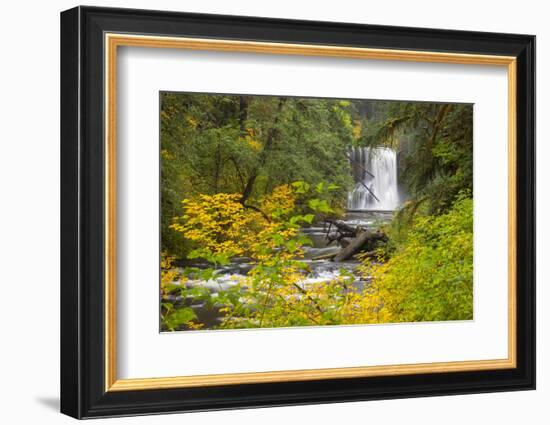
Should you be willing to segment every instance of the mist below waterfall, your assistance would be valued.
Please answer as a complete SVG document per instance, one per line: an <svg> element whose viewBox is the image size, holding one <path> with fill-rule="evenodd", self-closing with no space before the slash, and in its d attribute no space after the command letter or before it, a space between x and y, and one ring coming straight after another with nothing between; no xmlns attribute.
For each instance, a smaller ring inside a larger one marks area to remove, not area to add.
<svg viewBox="0 0 550 425"><path fill-rule="evenodd" d="M350 210L395 210L400 204L400 199L397 180L397 156L396 151L390 148L382 147L373 148L367 147L351 147L349 153L350 163L355 181L355 186L348 194L347 208Z"/></svg>

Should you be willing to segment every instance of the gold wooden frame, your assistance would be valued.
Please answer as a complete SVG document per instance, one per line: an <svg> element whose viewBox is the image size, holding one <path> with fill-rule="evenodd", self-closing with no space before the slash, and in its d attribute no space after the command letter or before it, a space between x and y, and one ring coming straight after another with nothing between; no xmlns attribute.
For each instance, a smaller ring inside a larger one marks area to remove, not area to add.
<svg viewBox="0 0 550 425"><path fill-rule="evenodd" d="M397 375L505 369L515 368L517 363L516 350L516 254L517 250L516 207L516 57L502 56L382 49L275 43L134 35L107 33L105 39L105 254L105 391L123 391L259 383ZM500 66L507 67L508 77L508 357L504 359L373 366L225 374L133 379L117 379L116 366L116 171L116 122L117 50L119 46L221 51L367 59Z"/></svg>

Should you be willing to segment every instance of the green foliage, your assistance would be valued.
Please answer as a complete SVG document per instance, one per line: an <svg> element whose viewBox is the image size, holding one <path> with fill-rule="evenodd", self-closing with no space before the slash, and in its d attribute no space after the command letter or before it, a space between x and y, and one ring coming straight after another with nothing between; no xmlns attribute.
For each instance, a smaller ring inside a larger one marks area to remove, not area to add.
<svg viewBox="0 0 550 425"><path fill-rule="evenodd" d="M372 276L385 310L390 316L390 321L401 322L457 320L468 320L473 318L473 204L472 199L461 194L446 213L434 216L427 215L416 217L408 232L405 240L399 244L390 260L383 264L366 263L363 267L363 272Z"/></svg>
<svg viewBox="0 0 550 425"><path fill-rule="evenodd" d="M175 330L197 318L192 308L188 307L174 308L173 305L165 303L163 306L167 308L168 313L163 317L163 325L167 330L171 331Z"/></svg>

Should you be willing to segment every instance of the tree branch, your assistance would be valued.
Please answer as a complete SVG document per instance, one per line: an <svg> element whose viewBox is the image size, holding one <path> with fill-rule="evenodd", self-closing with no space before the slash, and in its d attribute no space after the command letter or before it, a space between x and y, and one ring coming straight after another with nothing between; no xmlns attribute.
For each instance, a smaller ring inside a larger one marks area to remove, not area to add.
<svg viewBox="0 0 550 425"><path fill-rule="evenodd" d="M249 209L251 209L260 213L267 221L271 222L271 220L269 216L259 208L252 205L247 205L249 204L242 203L243 207Z"/></svg>
<svg viewBox="0 0 550 425"><path fill-rule="evenodd" d="M315 307L321 314L324 313L324 312L315 299L314 299L301 287L296 283L293 283L294 288L295 287L313 303Z"/></svg>
<svg viewBox="0 0 550 425"><path fill-rule="evenodd" d="M347 157L349 161L354 163L364 171L372 177L375 178L375 175L373 174L365 168L358 162L353 159L349 154L346 154L346 158Z"/></svg>

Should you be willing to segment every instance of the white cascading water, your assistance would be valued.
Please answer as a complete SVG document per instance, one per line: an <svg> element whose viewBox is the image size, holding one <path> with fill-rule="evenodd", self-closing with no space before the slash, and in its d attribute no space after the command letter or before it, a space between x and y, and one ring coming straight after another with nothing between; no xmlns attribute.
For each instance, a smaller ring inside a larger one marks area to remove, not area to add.
<svg viewBox="0 0 550 425"><path fill-rule="evenodd" d="M399 205L399 196L397 182L397 156L395 151L391 148L379 147L375 148L363 147L352 147L349 152L350 165L351 165L356 183L354 189L349 192L347 207L350 210L395 210Z"/></svg>

